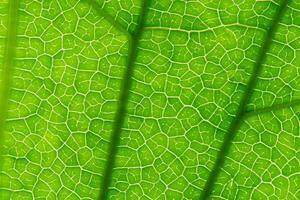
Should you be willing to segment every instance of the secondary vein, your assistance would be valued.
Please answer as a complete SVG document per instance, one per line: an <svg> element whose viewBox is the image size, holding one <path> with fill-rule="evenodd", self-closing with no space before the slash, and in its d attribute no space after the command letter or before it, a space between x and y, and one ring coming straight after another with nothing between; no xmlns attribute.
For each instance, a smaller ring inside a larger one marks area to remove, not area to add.
<svg viewBox="0 0 300 200"><path fill-rule="evenodd" d="M246 116L244 117L249 117L255 115L261 114L269 112L272 112L278 110L300 106L300 99L296 100L294 100L289 102L278 104L277 104L267 107L256 109L252 111L247 111Z"/></svg>
<svg viewBox="0 0 300 200"><path fill-rule="evenodd" d="M111 182L112 174L116 158L118 147L117 149L119 143L123 124L125 118L130 88L132 83L132 75L134 70L134 66L138 51L139 42L145 26L145 22L148 9L148 5L150 4L150 0L145 0L142 2L140 16L138 24L135 30L129 39L129 45L128 56L127 60L126 69L123 79L123 85L122 85L119 99L119 103L114 122L110 143L107 159L107 163L105 169L99 199L102 200L107 200L108 189Z"/></svg>
<svg viewBox="0 0 300 200"><path fill-rule="evenodd" d="M0 137L1 145L0 147L2 148L3 139L4 135L4 126L6 118L8 106L8 101L9 95L12 76L13 72L15 56L16 44L16 38L17 14L19 1L17 0L9 0L8 5L7 28L7 29L5 41L4 54L4 58L3 62L1 75L0 80L1 78L0 93ZM1 165L1 170L2 168L2 163Z"/></svg>
<svg viewBox="0 0 300 200"><path fill-rule="evenodd" d="M266 35L259 54L252 74L248 83L244 94L242 98L235 117L231 123L229 127L228 131L224 137L223 143L217 156L217 158L213 168L207 180L202 193L200 197L201 200L205 200L208 199L213 189L214 183L215 183L220 172L224 164L224 162L236 133L239 129L241 124L244 119L246 112L246 107L248 103L252 93L257 80L258 75L259 75L262 68L262 65L266 59L266 55L272 41L274 35L278 26L280 20L283 15L288 3L288 0L283 0L276 13L269 29Z"/></svg>
<svg viewBox="0 0 300 200"><path fill-rule="evenodd" d="M130 33L118 22L109 14L102 8L101 7L95 0L83 0L81 1L85 1L95 9L99 15L109 22L109 23L129 38L130 38Z"/></svg>

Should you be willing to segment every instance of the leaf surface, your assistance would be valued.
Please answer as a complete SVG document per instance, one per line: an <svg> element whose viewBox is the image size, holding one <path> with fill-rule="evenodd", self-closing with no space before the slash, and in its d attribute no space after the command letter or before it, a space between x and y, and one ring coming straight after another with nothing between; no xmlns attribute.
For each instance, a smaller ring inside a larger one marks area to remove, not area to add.
<svg viewBox="0 0 300 200"><path fill-rule="evenodd" d="M281 0L255 1L222 0L190 1L86 0L38 1L26 0L0 2L0 63L1 104L0 133L3 138L0 181L0 199L268 199L299 199L299 133L300 74L299 34L300 4L295 1Z"/></svg>

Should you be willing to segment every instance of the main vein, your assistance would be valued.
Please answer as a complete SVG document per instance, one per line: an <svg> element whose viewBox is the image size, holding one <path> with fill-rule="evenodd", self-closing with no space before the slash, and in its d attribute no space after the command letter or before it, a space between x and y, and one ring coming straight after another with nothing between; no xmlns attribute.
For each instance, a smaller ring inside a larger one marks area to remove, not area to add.
<svg viewBox="0 0 300 200"><path fill-rule="evenodd" d="M15 56L16 42L16 28L17 22L18 0L10 0L8 3L7 29L5 41L3 65L0 80L1 78L0 93L0 136L1 148L2 146L4 134L4 125L5 123L8 104L9 93L10 89L12 74L13 69L14 65ZM2 164L1 167L2 169Z"/></svg>
<svg viewBox="0 0 300 200"><path fill-rule="evenodd" d="M223 143L217 156L217 158L213 168L207 180L202 193L200 197L201 200L205 200L208 199L213 189L214 183L215 183L220 172L224 164L225 159L227 155L233 139L241 124L244 119L246 112L246 107L248 103L252 93L257 80L258 75L259 75L266 57L267 52L269 48L277 28L280 20L283 15L288 3L288 0L283 0L276 13L269 29L266 35L259 54L252 74L248 83L244 94L242 98L235 117L231 123L227 132L224 138Z"/></svg>
<svg viewBox="0 0 300 200"><path fill-rule="evenodd" d="M111 137L106 166L104 173L103 178L99 199L103 200L107 199L108 189L111 181L113 168L115 163L118 148L117 147L119 143L123 124L126 113L127 103L128 103L129 91L131 87L132 79L132 75L134 70L134 66L137 55L139 42L145 26L145 22L149 4L151 0L144 0L142 3L140 16L138 24L135 30L129 39L129 46L128 55L125 74L124 73L123 83L120 94L119 101L118 110L117 110Z"/></svg>

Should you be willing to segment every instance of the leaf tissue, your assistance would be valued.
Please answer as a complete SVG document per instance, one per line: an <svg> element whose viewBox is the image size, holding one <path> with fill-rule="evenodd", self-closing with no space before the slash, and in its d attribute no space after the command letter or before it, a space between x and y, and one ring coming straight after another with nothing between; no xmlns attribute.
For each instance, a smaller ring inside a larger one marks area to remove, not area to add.
<svg viewBox="0 0 300 200"><path fill-rule="evenodd" d="M245 199L300 200L300 2L293 0L105 0L4 0L0 2L0 135L1 143L0 200L56 199L77 200L99 199L123 200L172 200Z"/></svg>

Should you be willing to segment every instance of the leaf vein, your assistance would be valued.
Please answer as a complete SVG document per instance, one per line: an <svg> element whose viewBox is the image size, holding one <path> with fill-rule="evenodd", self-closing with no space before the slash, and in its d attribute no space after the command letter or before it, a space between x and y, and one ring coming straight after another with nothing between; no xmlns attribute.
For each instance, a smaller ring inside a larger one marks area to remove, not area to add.
<svg viewBox="0 0 300 200"><path fill-rule="evenodd" d="M12 80L15 57L16 49L17 26L17 16L19 4L19 0L10 0L8 3L7 29L6 36L4 51L4 59L2 65L2 73L0 78L1 82L0 87L0 138L1 143L0 146L2 148L3 139L4 135L4 126L8 109L8 101L10 93L10 88ZM1 171L2 169L2 163L1 165Z"/></svg>
<svg viewBox="0 0 300 200"><path fill-rule="evenodd" d="M129 45L127 61L126 66L126 70L123 79L123 83L121 87L121 92L120 92L118 108L115 117L108 153L107 159L107 163L105 169L103 177L103 181L100 190L100 194L99 199L103 200L107 199L107 195L109 187L116 158L119 143L121 135L122 128L126 114L126 109L128 101L129 95L129 91L131 86L132 80L132 75L134 70L134 66L138 51L138 47L141 36L144 30L146 17L150 0L144 0L141 8L139 21L137 26L135 30L129 38Z"/></svg>
<svg viewBox="0 0 300 200"><path fill-rule="evenodd" d="M265 113L270 112L271 112L283 109L295 107L300 105L300 99L298 99L293 101L277 104L275 104L271 106L257 109L249 111L245 114L245 119L247 116L247 118L251 116Z"/></svg>
<svg viewBox="0 0 300 200"><path fill-rule="evenodd" d="M272 21L271 25L266 34L265 39L263 43L255 64L253 72L248 82L244 95L243 95L240 103L235 117L232 121L226 134L225 134L223 142L216 159L216 161L210 174L205 184L204 189L200 197L201 200L209 199L209 197L213 189L214 183L215 183L220 172L223 166L233 140L235 135L239 129L246 116L246 108L255 86L263 64L266 58L267 52L268 51L274 35L278 26L279 22L282 17L287 6L289 1L287 0L283 0L283 1L276 12Z"/></svg>
<svg viewBox="0 0 300 200"><path fill-rule="evenodd" d="M126 29L118 22L108 13L102 8L101 7L95 0L81 0L87 2L88 4L96 10L98 14L106 20L113 26L121 32L127 36L127 38L130 38L131 36L127 29Z"/></svg>

